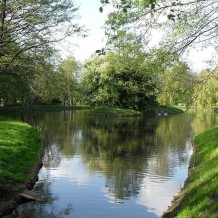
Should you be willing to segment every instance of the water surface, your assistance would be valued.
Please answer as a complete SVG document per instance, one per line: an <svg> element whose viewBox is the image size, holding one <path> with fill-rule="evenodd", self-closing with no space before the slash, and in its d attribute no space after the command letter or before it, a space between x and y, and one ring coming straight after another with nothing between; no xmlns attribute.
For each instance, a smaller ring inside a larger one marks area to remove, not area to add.
<svg viewBox="0 0 218 218"><path fill-rule="evenodd" d="M188 165L192 151L191 140L194 134L198 134L204 130L218 124L218 114L211 113L189 114L149 118L97 118L85 116L83 112L70 111L66 112L56 112L21 116L21 119L41 128L50 141L45 149L44 163L39 175L39 180L33 189L40 192L43 200L39 202L31 202L21 205L8 217L55 218L65 217L80 218L122 218L153 218L160 217L171 203L173 197L183 187L188 171Z"/></svg>

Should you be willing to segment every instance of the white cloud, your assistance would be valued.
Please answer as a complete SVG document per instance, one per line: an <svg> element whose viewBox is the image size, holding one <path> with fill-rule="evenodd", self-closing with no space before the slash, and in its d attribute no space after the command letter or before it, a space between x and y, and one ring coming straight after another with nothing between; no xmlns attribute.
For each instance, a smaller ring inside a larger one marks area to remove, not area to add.
<svg viewBox="0 0 218 218"><path fill-rule="evenodd" d="M80 185L84 185L88 183L90 179L90 177L88 171L86 171L83 165L81 158L77 157L75 157L73 161L70 161L66 159L62 159L60 166L59 165L58 169L49 169L50 175L53 178L64 178L65 180L69 180L73 182L75 182Z"/></svg>

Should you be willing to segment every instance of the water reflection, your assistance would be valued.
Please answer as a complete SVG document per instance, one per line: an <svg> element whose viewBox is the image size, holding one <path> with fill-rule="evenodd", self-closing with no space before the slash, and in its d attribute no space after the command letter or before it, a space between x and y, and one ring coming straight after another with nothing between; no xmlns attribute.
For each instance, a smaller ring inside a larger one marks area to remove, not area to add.
<svg viewBox="0 0 218 218"><path fill-rule="evenodd" d="M160 216L170 203L173 197L183 185L186 178L191 149L190 141L194 133L198 133L218 123L218 114L187 114L158 118L143 118L111 119L87 117L80 112L58 112L53 113L35 114L33 116L23 116L22 120L27 121L41 128L48 138L49 142L45 150L44 165L40 173L40 179L34 188L41 192L45 200L41 202L24 204L9 217L103 217L156 217Z"/></svg>

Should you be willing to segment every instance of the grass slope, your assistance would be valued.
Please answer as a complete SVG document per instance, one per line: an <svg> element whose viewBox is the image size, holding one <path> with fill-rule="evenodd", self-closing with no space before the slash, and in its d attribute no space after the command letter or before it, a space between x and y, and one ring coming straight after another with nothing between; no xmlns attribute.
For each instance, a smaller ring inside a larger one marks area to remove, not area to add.
<svg viewBox="0 0 218 218"><path fill-rule="evenodd" d="M91 107L83 105L77 106L71 105L73 106L67 105L52 105L46 104L44 105L34 105L30 106L14 105L4 107L0 106L0 113L4 113L21 112L32 112L37 111L54 111L71 110L79 110L88 109Z"/></svg>
<svg viewBox="0 0 218 218"><path fill-rule="evenodd" d="M38 130L25 123L14 121L0 121L0 184L0 190L5 182L24 182L27 178L32 168L39 158L42 147L42 138Z"/></svg>
<svg viewBox="0 0 218 218"><path fill-rule="evenodd" d="M160 105L157 109L156 107L156 113L162 113L175 114L179 114L184 112L183 110L177 107L173 106L164 105Z"/></svg>
<svg viewBox="0 0 218 218"><path fill-rule="evenodd" d="M105 107L97 107L91 110L90 111L90 115L97 116L141 116L142 114L141 112L129 109L125 109Z"/></svg>
<svg viewBox="0 0 218 218"><path fill-rule="evenodd" d="M175 200L170 210L163 217L193 218L199 217L206 218L204 217L217 218L218 216L218 126L205 132L195 137L194 141L196 146L194 153L191 160L189 176L186 184L183 190L179 194Z"/></svg>

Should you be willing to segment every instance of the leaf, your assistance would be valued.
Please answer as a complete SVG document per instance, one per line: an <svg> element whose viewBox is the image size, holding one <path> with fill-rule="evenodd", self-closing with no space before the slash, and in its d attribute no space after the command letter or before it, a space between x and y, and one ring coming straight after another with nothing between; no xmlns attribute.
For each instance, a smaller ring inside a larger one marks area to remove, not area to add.
<svg viewBox="0 0 218 218"><path fill-rule="evenodd" d="M123 8L123 12L126 13L127 13L127 8L125 8L127 7Z"/></svg>
<svg viewBox="0 0 218 218"><path fill-rule="evenodd" d="M103 11L103 7L100 7L99 10L102 14Z"/></svg>
<svg viewBox="0 0 218 218"><path fill-rule="evenodd" d="M171 20L175 21L175 15L171 14L168 14L167 17L170 21Z"/></svg>
<svg viewBox="0 0 218 218"><path fill-rule="evenodd" d="M103 51L99 50L96 50L95 53L101 53Z"/></svg>

